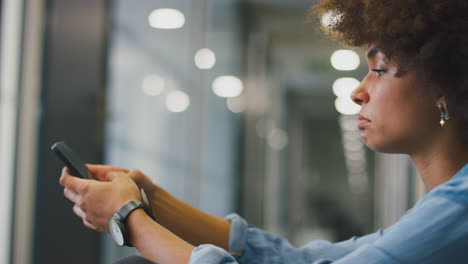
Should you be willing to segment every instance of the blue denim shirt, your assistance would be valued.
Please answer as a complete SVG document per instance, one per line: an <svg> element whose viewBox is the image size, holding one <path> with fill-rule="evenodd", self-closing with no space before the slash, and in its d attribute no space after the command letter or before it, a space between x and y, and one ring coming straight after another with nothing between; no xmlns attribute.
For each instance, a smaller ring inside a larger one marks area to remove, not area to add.
<svg viewBox="0 0 468 264"><path fill-rule="evenodd" d="M212 245L200 245L193 250L189 264L202 264L241 263L250 264L259 263L277 264L275 263L314 264L413 264L417 263L432 264L439 264L462 263L468 262L468 163L451 179L428 192L418 203L395 224L384 230L361 237L354 237L343 242L335 243L317 240L309 243L299 248L295 248L285 239L265 232L253 226L249 226L242 218L235 214L227 216L231 223L230 239L229 243L230 253Z"/></svg>

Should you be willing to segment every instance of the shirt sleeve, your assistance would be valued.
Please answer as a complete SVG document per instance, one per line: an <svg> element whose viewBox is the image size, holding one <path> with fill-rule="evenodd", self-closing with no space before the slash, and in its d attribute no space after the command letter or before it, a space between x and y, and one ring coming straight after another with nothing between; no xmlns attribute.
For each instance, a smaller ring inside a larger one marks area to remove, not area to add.
<svg viewBox="0 0 468 264"><path fill-rule="evenodd" d="M242 218L235 214L231 214L226 218L231 221L231 231L229 244L231 250L239 254L233 254L239 263L262 263L277 264L275 263L316 264L329 263L345 256L365 244L373 243L383 235L383 231L379 231L362 237L354 237L348 240L337 243L321 240L315 240L301 247L294 247L284 238L271 234L253 226L249 226Z"/></svg>
<svg viewBox="0 0 468 264"><path fill-rule="evenodd" d="M249 226L246 221L236 214L231 214L226 217L231 223L231 228L229 242L229 252L212 245L202 245L194 249L189 264L196 264L202 263L207 264L230 263L250 264L261 263L275 264L278 263L312 264L325 264L338 259L350 253L365 244L373 242L382 236L383 232L381 231L360 238L354 237L346 241L335 243L319 240L313 241L299 248L294 247L284 238L271 234L253 226Z"/></svg>
<svg viewBox="0 0 468 264"><path fill-rule="evenodd" d="M188 264L233 264L237 263L234 257L224 250L220 248L213 245L208 244L204 244L197 247L193 250Z"/></svg>

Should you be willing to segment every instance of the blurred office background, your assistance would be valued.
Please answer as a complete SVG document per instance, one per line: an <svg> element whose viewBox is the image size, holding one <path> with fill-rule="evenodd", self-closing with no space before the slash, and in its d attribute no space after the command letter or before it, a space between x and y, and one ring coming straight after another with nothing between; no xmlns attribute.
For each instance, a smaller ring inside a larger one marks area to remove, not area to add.
<svg viewBox="0 0 468 264"><path fill-rule="evenodd" d="M0 85L0 263L18 264L41 263L111 263L124 255L135 254L134 249L116 247L108 234L99 234L86 229L72 211L72 204L64 198L58 180L62 166L49 149L55 141L66 140L88 163L102 163L142 170L174 195L198 208L219 216L236 211L250 223L286 237L297 247L315 238L337 241L387 227L414 204L425 191L407 156L375 154L363 145L356 126L359 109L348 97L367 71L363 48L351 50L326 39L319 29L320 23L326 25L327 17L307 23L307 11L315 0L59 0L1 0Z"/></svg>

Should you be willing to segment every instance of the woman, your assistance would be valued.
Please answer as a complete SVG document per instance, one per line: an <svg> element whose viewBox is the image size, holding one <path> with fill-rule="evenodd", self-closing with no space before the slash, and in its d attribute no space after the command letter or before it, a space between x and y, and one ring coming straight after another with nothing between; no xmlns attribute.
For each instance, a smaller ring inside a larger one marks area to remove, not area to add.
<svg viewBox="0 0 468 264"><path fill-rule="evenodd" d="M376 151L390 153L406 153L411 157L429 192L405 215L391 227L366 236L337 243L315 240L300 248L294 248L285 240L249 226L238 215L231 215L223 219L206 214L178 200L153 183L140 171L95 165L88 166L99 181L83 180L72 176L64 169L60 182L65 188L65 196L75 203L74 210L88 228L103 232L108 232L108 218L129 202L140 200L139 188L143 188L149 196L157 222L152 221L144 210L135 209L124 222L130 236L128 242L137 248L145 258L160 263L309 263L317 264L406 263L461 263L468 259L468 199L468 76L465 72L468 67L468 18L468 3L464 0L420 0L390 1L348 0L323 0L313 8L313 12L327 19L323 27L325 32L342 43L353 46L367 46L367 60L369 71L352 95L354 102L362 106L358 125L362 137L367 146Z"/></svg>

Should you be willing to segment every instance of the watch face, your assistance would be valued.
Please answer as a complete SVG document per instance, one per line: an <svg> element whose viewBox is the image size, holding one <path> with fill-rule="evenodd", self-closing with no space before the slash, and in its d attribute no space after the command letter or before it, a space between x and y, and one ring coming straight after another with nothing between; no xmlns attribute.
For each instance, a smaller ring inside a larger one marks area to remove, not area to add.
<svg viewBox="0 0 468 264"><path fill-rule="evenodd" d="M109 222L109 229L113 239L119 246L123 246L124 244L124 238L121 230L118 224L115 219L111 218L110 217L108 224Z"/></svg>

